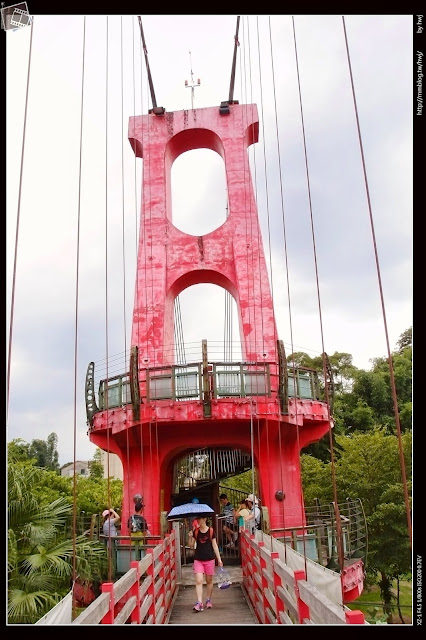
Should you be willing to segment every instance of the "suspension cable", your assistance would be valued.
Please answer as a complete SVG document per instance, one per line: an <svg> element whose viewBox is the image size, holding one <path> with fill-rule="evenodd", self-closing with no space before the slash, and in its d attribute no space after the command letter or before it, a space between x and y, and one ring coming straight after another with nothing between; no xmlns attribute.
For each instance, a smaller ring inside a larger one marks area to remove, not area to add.
<svg viewBox="0 0 426 640"><path fill-rule="evenodd" d="M257 15L256 18L257 40L258 59L259 81L263 140L263 153L264 169L265 189L267 220L268 240L269 258L269 262L271 277L271 302L273 306L273 277L271 250L270 218L269 205L269 194L266 159L265 135L264 122L263 97L263 86L260 53L259 24ZM268 412L265 419L266 442L266 453L268 470L270 467L270 454L269 427ZM263 320L263 304L261 303L262 346L262 352L265 353L264 338L265 334ZM270 474L268 471L268 495L271 495L270 478ZM274 346L276 343L276 322L274 322ZM258 249L260 246L260 228L258 223ZM263 300L262 291L262 281L260 281L261 301ZM260 261L260 251L258 251L259 259ZM260 448L260 439L259 446Z"/></svg>
<svg viewBox="0 0 426 640"><path fill-rule="evenodd" d="M318 273L315 236L311 194L305 130L299 70L297 50L296 33L295 29L294 16L292 16L294 43L298 85L299 100L301 119L305 164L310 216L313 250L318 306L320 329L323 359L323 369L325 394L328 416L328 427L330 450L331 463L332 483L334 503L334 507L336 511L336 527L339 565L342 573L344 564L342 541L342 536L340 516L338 512L337 490L336 479L334 449L332 433L331 416L327 381L323 330L321 304Z"/></svg>
<svg viewBox="0 0 426 640"><path fill-rule="evenodd" d="M143 243L141 248L144 255L144 281L146 306L145 317L145 330L148 331L149 311L151 307L151 323L153 334L155 333L154 292L153 243L151 243L148 257L148 237L153 235L153 226L151 200L151 162L148 160L148 199L146 204L149 208L148 213L148 220L145 215L141 227L144 231ZM150 495L153 496L153 425L156 432L156 424L157 420L156 415L157 408L155 400L151 399L151 410L149 422L149 457L150 471L149 475L150 491ZM151 118L148 115L147 120L147 125L148 147L152 136ZM152 358L153 359L152 366L157 366L157 350L154 343ZM153 502L151 497L150 525L153 526ZM150 267L150 282L148 282L147 272L148 268L147 261L149 257ZM151 298L151 306L148 301L148 291L150 292ZM144 47L145 59L147 63L146 51L146 47ZM164 364L164 352L163 354L161 364ZM148 83L150 79L147 65ZM149 233L147 233L147 225L149 222Z"/></svg>
<svg viewBox="0 0 426 640"><path fill-rule="evenodd" d="M144 35L141 18L139 15L138 18L143 48L145 58L148 80L150 89L151 97L153 108L152 112L159 115L164 114L165 110L163 107L157 107L156 99L154 89L148 58L148 53L145 41Z"/></svg>
<svg viewBox="0 0 426 640"><path fill-rule="evenodd" d="M242 39L243 45L240 52L239 62L240 82L240 93L242 100L242 121L244 131L247 127L248 119L248 110L246 94L247 94L247 78L246 49L245 44L246 38L244 26L244 18L243 16L242 29ZM249 256L247 250L246 253L247 293L247 301L248 321L250 325L252 324L251 317L251 308L249 303L250 291L249 274L254 270L249 267ZM247 360L247 344L244 336L240 335L241 355L241 360ZM247 193L244 188L244 210L249 213L251 218L251 201L247 202ZM244 221L246 242L246 246L249 244L248 235L247 214ZM246 167L244 164L243 171L243 183L246 184ZM243 153L249 152L244 149L244 141L242 141L242 147ZM256 341L256 324L254 321L255 333L255 343ZM241 308L240 313L241 316Z"/></svg>
<svg viewBox="0 0 426 640"><path fill-rule="evenodd" d="M129 370L128 362L127 341L126 303L126 259L125 236L125 217L124 194L124 136L123 132L124 112L123 64L123 17L120 15L120 45L121 65L120 69L121 79L121 143L121 165L122 187L122 255L123 277L123 320L124 338L125 360L125 372ZM127 486L130 487L130 443L129 430L127 427L126 432L126 452ZM127 510L131 516L130 499L130 494L127 490ZM132 559L132 547L131 540L129 540L129 566Z"/></svg>
<svg viewBox="0 0 426 640"><path fill-rule="evenodd" d="M271 295L272 305L274 300L273 279L273 270L272 265L271 244L270 222L269 201L268 179L267 174L266 149L264 122L265 122L263 106L263 93L262 76L260 56L260 46L259 33L258 16L256 17L257 31L258 57L259 78L259 82L261 101L261 105L263 141L263 157L265 184L266 210L267 214L268 246L269 258ZM263 318L263 307L262 310L262 328L263 350L264 353L264 339ZM276 343L276 322L274 322L274 346ZM261 284L261 290L262 288L262 282Z"/></svg>
<svg viewBox="0 0 426 640"><path fill-rule="evenodd" d="M127 333L126 310L126 258L125 235L125 207L124 203L125 199L124 176L124 135L123 131L124 111L124 103L123 72L123 17L120 16L121 21L120 26L120 32L121 38L120 42L121 64L121 143L121 166L122 188L122 257L123 279L123 315L124 337L125 367L125 371L128 371L127 360Z"/></svg>
<svg viewBox="0 0 426 640"><path fill-rule="evenodd" d="M270 16L268 17L269 25L270 46L271 58L271 65L274 101L275 125L279 174L280 178L280 192L283 230L284 255L285 259L286 277L288 305L289 319L290 336L292 347L292 352L294 351L293 344L293 333L291 303L287 242L283 192L283 185L281 161L281 155L279 139L279 132L277 112L277 103L275 81L275 75L274 62ZM282 422L280 421L278 426L280 461L280 473L282 490L284 490L283 457L281 454L282 450L281 432ZM285 498L281 502L283 522L283 528L285 529L286 522L285 511ZM284 545L285 554L286 559L286 545ZM295 374L293 382L295 386Z"/></svg>
<svg viewBox="0 0 426 640"><path fill-rule="evenodd" d="M28 63L26 91L23 130L19 183L18 196L17 219L16 224L15 241L14 256L13 271L10 314L9 333L8 355L7 376L7 394L6 421L8 421L9 398L10 386L11 354L13 336L14 314L15 293L16 283L17 260L20 222L21 199L22 191L22 182L26 133L30 76L32 53L32 40L33 36L34 16L31 21L31 26Z"/></svg>
<svg viewBox="0 0 426 640"><path fill-rule="evenodd" d="M236 59L237 53L237 49L239 45L238 40L238 36L240 16L237 17L236 33L234 37L234 44L233 61L232 65L230 85L229 96L228 102L231 104L233 103L234 88L235 76Z"/></svg>
<svg viewBox="0 0 426 640"><path fill-rule="evenodd" d="M394 373L393 364L389 342L386 315L379 262L377 248L371 203L367 175L358 112L351 64L344 15L342 19L347 56L352 92L357 128L363 171L372 237L380 296L387 349L395 421L396 425L399 450L400 463L408 530L410 539L410 544L412 544L412 532L411 517L404 456L402 444L400 423L398 405Z"/></svg>
<svg viewBox="0 0 426 640"><path fill-rule="evenodd" d="M109 40L109 29L108 16L106 16L106 79L105 102L105 342L106 364L106 411L108 415L109 401L109 391L108 387L109 373L109 359L108 306L108 88L109 54L108 48ZM107 500L108 508L111 509L110 468L110 432L107 424ZM112 552L111 529L109 526L108 535L108 580L112 581Z"/></svg>
<svg viewBox="0 0 426 640"><path fill-rule="evenodd" d="M243 34L244 42L247 41L247 54L248 62L246 62L245 45L243 50L244 56L244 72L245 102L248 103L247 75L246 68L248 65L248 81L250 92L250 104L253 104L253 85L252 76L251 53L251 44L249 18L250 17L246 16L247 28L247 37L245 33L243 21ZM254 199L256 206L258 199L257 190L258 186L257 181L256 145L252 145L253 161L254 173L253 179L254 189ZM256 316L256 308L254 305L254 317L253 321L255 334L254 339L254 348L258 351L258 329L257 331L258 322ZM260 251L259 252L260 242L260 226L258 218L257 220L257 237L258 265L259 273L261 272ZM253 219L251 207L253 202L250 197L249 207L250 205L250 245L253 245ZM252 249L252 258L251 269L249 268L247 256L247 274L249 279L249 273L255 274L255 265L254 252ZM263 305L262 292L262 287L260 291L261 303L262 348L264 352L263 341L263 313L262 309ZM254 288L254 279L253 281L253 290Z"/></svg>
<svg viewBox="0 0 426 640"><path fill-rule="evenodd" d="M248 123L247 88L247 65L248 69L249 82L252 90L251 76L250 45L249 32L247 29L247 37L244 25L244 18L243 21L243 43L242 54L240 60L241 95L246 97L244 104L243 116ZM252 224L251 197L247 206L247 189L244 190L245 204L245 211L250 207L250 233L248 229L247 215L245 221L246 244L250 244L251 250L252 263L250 268L248 250L246 253L246 262L247 276L248 282L250 273L254 274L253 253L252 241L253 235ZM256 493L255 483L254 446L254 431L253 408L253 398L251 395L249 399L250 405L250 443L251 465L251 480L253 497ZM257 349L257 342L256 338L257 330L256 317L254 318L255 336L254 348ZM246 60L246 49L245 44L247 38L247 46L249 59L248 64ZM249 322L251 325L251 308L248 304ZM246 174L244 169L243 182L247 182ZM245 357L247 358L246 348L244 347ZM250 287L248 287L248 292L250 296ZM255 299L253 290L253 300ZM256 179L254 183L256 187ZM255 315L255 307L253 311ZM250 346L251 350L254 347Z"/></svg>
<svg viewBox="0 0 426 640"><path fill-rule="evenodd" d="M77 442L76 438L77 430L77 381L78 359L78 324L79 302L79 281L80 259L80 232L81 210L81 194L83 131L84 97L85 59L86 23L86 18L84 15L83 20L82 72L81 91L80 124L80 131L79 166L78 189L77 218L76 255L76 273L75 296L75 315L74 338L74 397L73 420L73 509L72 542L73 550L72 573L72 583L74 588L76 577L76 522L77 514L76 510L77 502L77 476L76 471L77 449Z"/></svg>

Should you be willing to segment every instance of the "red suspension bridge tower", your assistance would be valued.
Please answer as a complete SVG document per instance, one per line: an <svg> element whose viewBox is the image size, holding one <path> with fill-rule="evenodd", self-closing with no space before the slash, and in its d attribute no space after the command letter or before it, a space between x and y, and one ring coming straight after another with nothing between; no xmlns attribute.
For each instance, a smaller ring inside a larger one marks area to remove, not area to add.
<svg viewBox="0 0 426 640"><path fill-rule="evenodd" d="M101 382L98 408L93 387L93 363L89 367L86 392L91 441L101 448L116 453L123 464L124 492L122 523L127 523L132 496L143 488L147 515L154 535L161 532L161 513L171 509L175 463L185 455L201 449L239 451L251 456L258 480L260 497L269 529L303 525L304 515L299 456L300 449L324 436L330 427L329 407L320 397L317 377L313 371L287 371L283 342L278 337L248 159L248 147L258 141L258 117L256 105L230 101L222 106L166 113L163 108L153 108L148 115L130 118L129 139L136 155L144 159L143 192L129 371ZM174 362L174 300L185 288L200 283L213 283L228 291L236 301L241 339L242 362L220 364L210 361L207 342L203 340L198 361L182 366ZM185 151L206 147L218 153L224 161L229 201L229 214L225 223L211 233L197 237L183 233L173 225L171 202L171 167L176 158Z"/></svg>

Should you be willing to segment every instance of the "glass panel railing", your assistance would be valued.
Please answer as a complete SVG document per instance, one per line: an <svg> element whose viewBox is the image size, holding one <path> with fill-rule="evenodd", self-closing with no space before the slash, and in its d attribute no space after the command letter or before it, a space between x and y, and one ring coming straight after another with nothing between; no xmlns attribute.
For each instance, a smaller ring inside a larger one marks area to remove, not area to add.
<svg viewBox="0 0 426 640"><path fill-rule="evenodd" d="M308 375L299 375L299 394L300 398L313 398L313 396L311 388L311 377Z"/></svg>
<svg viewBox="0 0 426 640"><path fill-rule="evenodd" d="M113 386L108 386L107 391L108 403L108 407L117 407L121 404L120 401L120 392L121 390L120 385L117 384Z"/></svg>
<svg viewBox="0 0 426 640"><path fill-rule="evenodd" d="M151 399L173 399L172 379L172 375L166 376L150 377L149 390L149 394Z"/></svg>
<svg viewBox="0 0 426 640"><path fill-rule="evenodd" d="M315 395L313 387L313 381L312 379L313 373L301 373L298 371L296 371L296 378L293 373L288 373L288 396L293 398L294 397L305 399L314 399Z"/></svg>
<svg viewBox="0 0 426 640"><path fill-rule="evenodd" d="M249 372L245 371L244 374L244 379L245 395L269 395L269 388L268 379L266 373L262 372Z"/></svg>
<svg viewBox="0 0 426 640"><path fill-rule="evenodd" d="M116 408L131 403L130 383L129 382L127 374L125 377L117 377L108 381L101 381L99 389L99 409Z"/></svg>
<svg viewBox="0 0 426 640"><path fill-rule="evenodd" d="M197 373L186 373L184 374L176 374L175 378L176 394L176 398L195 397L199 397L199 377Z"/></svg>
<svg viewBox="0 0 426 640"><path fill-rule="evenodd" d="M217 397L236 396L242 396L241 381L241 377L240 372L220 372L216 371L216 393Z"/></svg>

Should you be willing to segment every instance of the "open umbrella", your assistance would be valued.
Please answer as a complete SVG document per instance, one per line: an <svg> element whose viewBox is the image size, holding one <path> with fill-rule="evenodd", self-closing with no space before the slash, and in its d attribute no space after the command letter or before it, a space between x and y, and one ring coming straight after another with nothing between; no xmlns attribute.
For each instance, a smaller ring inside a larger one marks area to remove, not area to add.
<svg viewBox="0 0 426 640"><path fill-rule="evenodd" d="M187 503L172 508L167 517L169 519L177 519L189 517L193 515L210 514L215 512L211 507L206 504L200 503Z"/></svg>

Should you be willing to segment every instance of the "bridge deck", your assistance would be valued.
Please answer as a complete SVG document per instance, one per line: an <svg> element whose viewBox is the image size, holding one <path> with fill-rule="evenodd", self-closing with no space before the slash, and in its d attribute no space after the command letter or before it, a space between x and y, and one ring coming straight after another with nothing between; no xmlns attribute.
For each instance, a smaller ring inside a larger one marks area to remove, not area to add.
<svg viewBox="0 0 426 640"><path fill-rule="evenodd" d="M193 607L196 601L195 582L192 565L182 567L182 581L178 588L167 624L174 625L252 625L259 624L245 596L242 586L242 572L241 567L227 567L231 575L232 585L228 589L220 590L217 586L217 578L214 576L214 588L212 596L213 608L199 613L193 611ZM203 590L204 602L206 595L206 588L204 584Z"/></svg>

